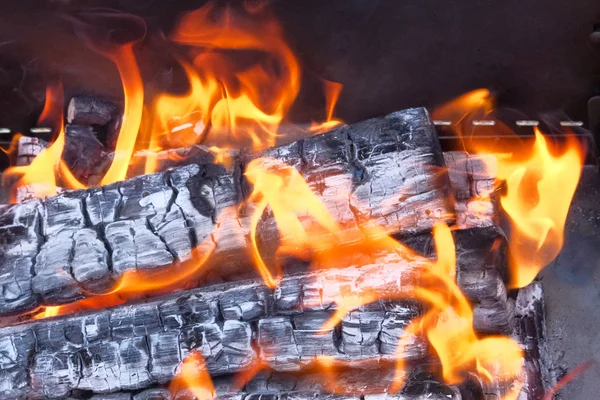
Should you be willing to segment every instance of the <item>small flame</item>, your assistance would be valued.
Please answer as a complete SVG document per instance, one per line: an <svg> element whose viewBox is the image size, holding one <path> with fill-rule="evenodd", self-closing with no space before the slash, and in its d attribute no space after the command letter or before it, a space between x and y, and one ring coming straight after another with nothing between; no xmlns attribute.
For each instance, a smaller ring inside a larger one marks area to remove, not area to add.
<svg viewBox="0 0 600 400"><path fill-rule="evenodd" d="M326 120L319 124L313 123L308 131L318 134L326 132L344 123L340 120L334 118L334 113L343 85L339 83L325 80L324 83L325 87L326 107Z"/></svg>
<svg viewBox="0 0 600 400"><path fill-rule="evenodd" d="M21 187L27 187L33 197L45 197L57 194L57 188L56 171L58 170L65 142L65 138L63 118L62 112L64 103L63 88L61 83L54 83L49 85L46 90L46 96L45 105L38 123L40 125L49 125L58 127L58 134L54 142L45 149L40 152L30 165L10 167L4 172L8 176L18 176L20 177L14 186L11 195L11 202L16 202L16 188Z"/></svg>
<svg viewBox="0 0 600 400"><path fill-rule="evenodd" d="M556 258L563 245L565 224L570 205L580 178L584 151L581 143L569 132L565 132L564 139L554 152L539 129L535 127L533 140L520 138L509 127L497 122L494 126L466 128L468 124L455 124L455 128L462 139L466 149L477 153L494 155L493 166L488 157L488 167L497 170L497 179L505 182L505 194L501 195L500 202L511 223L509 247L511 252L511 279L510 286L514 288L524 287L532 281L540 270ZM493 100L487 90L479 90L460 97L437 109L433 114L435 119L449 119L455 121L462 121L475 116L487 115L492 109ZM488 135L510 137L515 140L508 149L497 142L478 137L476 128Z"/></svg>
<svg viewBox="0 0 600 400"><path fill-rule="evenodd" d="M199 351L195 351L185 358L180 367L180 370L176 377L172 380L169 386L169 391L172 398L177 398L181 391L186 390L190 392L196 399L203 400L209 400L217 397L214 386L202 355Z"/></svg>
<svg viewBox="0 0 600 400"><path fill-rule="evenodd" d="M50 307L45 307L40 313L35 315L32 319L40 319L49 318L55 316L60 315L61 306L48 306Z"/></svg>

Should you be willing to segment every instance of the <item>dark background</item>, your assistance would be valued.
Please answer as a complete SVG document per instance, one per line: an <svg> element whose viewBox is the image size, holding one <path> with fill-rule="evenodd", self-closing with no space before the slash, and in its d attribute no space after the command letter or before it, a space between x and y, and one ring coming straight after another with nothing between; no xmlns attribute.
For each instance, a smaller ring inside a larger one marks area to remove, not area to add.
<svg viewBox="0 0 600 400"><path fill-rule="evenodd" d="M587 121L586 104L590 97L600 93L600 48L594 48L589 39L595 23L600 22L600 2L596 0L328 0L274 0L268 6L276 13L285 31L286 38L302 63L305 84L291 115L292 121L301 122L322 117L323 100L317 76L343 83L344 87L336 114L349 123L410 106L433 106L475 88L486 87L496 91L501 105L517 109L532 118L541 112L563 110L571 118ZM0 126L23 131L33 125L42 106L47 80L58 77L63 81L67 94L93 93L117 99L122 97L118 73L111 62L88 49L73 32L73 27L60 15L78 9L94 6L110 7L143 16L148 22L150 35L137 49L145 83L160 88L169 87L177 73L163 48L156 43L157 31L169 32L182 11L198 8L205 1L141 0L54 0L0 1Z"/></svg>

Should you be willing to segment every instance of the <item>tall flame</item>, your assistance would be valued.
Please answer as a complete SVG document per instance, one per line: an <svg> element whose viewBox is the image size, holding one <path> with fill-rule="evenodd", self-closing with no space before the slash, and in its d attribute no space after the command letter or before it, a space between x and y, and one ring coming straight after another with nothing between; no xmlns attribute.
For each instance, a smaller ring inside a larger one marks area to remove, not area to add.
<svg viewBox="0 0 600 400"><path fill-rule="evenodd" d="M434 118L461 121L453 127L461 137L466 149L481 154L490 154L495 156L494 166L488 164L489 168L497 169L497 180L504 182L505 192L499 197L503 209L510 219L511 287L517 288L526 286L536 277L537 273L557 256L563 245L565 224L570 205L580 178L584 152L582 144L569 132L565 132L564 141L553 150L538 128L534 128L534 137L529 139L519 137L508 127L498 122L493 126L480 127L468 126L473 117L486 117L493 108L493 98L487 90L479 90L460 97L438 108L433 114ZM511 148L493 140L484 140L490 134L494 136L512 137ZM485 135L478 135L477 129L481 129Z"/></svg>
<svg viewBox="0 0 600 400"><path fill-rule="evenodd" d="M101 184L105 185L125 179L130 162L134 149L142 118L142 114L144 98L143 85L135 57L133 51L133 44L128 44L119 48L111 58L115 63L119 71L123 85L125 101L124 112L122 123L116 145L113 162L102 179Z"/></svg>
<svg viewBox="0 0 600 400"><path fill-rule="evenodd" d="M164 149L186 147L201 142L208 143L219 155L224 148L250 146L255 150L275 145L279 127L297 96L300 86L300 65L283 38L282 29L274 18L263 7L257 8L248 4L245 9L221 8L209 3L204 7L182 16L170 40L187 47L193 62L187 61L185 57L176 56L189 81L189 89L184 95L162 94L157 96L149 107L144 105L144 87L133 49L133 42L106 50L101 49L89 42L90 46L116 63L122 81L125 103L123 117L112 162L99 183L105 185L125 179L135 150L145 150L144 173L153 173L158 167L156 153ZM40 197L56 193L57 169L51 165L59 165L63 188L76 189L86 188L85 184L78 181L65 164L58 162L64 146L64 133L58 136L54 145L30 170L29 176L17 185L37 184L41 186L33 195ZM342 85L325 81L327 121L311 130L316 133L341 123L332 116ZM47 102L62 108L62 101Z"/></svg>

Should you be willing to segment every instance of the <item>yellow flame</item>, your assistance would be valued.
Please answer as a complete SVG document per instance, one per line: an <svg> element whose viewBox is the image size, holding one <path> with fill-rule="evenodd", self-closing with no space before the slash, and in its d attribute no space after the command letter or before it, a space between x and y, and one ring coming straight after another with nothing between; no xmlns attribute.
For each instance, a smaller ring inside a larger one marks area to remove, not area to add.
<svg viewBox="0 0 600 400"><path fill-rule="evenodd" d="M519 137L512 129L498 121L492 126L473 126L468 124L472 119L488 115L493 109L493 99L488 91L482 89L462 96L440 107L432 113L434 118L468 122L463 124L456 124L452 127L461 137L467 151L485 154L494 155L493 166L489 157L482 159L488 163L488 167L497 170L497 179L505 184L505 191L500 200L503 209L510 219L510 228L511 276L510 287L517 288L526 286L535 278L539 271L556 258L563 245L565 224L570 205L580 178L584 152L583 145L567 130L561 143L552 148L538 128L534 129L534 138L530 139ZM506 141L487 140L486 137L501 137L510 139Z"/></svg>

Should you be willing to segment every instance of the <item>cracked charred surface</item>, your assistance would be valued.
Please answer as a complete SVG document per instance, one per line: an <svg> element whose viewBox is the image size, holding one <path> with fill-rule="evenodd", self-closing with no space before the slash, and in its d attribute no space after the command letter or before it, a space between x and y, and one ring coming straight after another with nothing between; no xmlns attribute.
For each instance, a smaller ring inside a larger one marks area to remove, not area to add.
<svg viewBox="0 0 600 400"><path fill-rule="evenodd" d="M377 370L348 370L336 374L333 382L324 380L322 373L287 374L283 373L261 373L255 377L240 390L230 377L214 378L215 395L218 399L235 400L267 399L278 400L303 400L316 399L339 400L417 400L426 398L432 400L470 400L480 393L480 389L474 386L450 386L442 384L429 374L416 369L408 374L406 387L398 394L388 394L394 375L394 370L389 368L381 368ZM90 400L187 400L195 397L187 390L178 390L171 393L165 388L153 388L135 392L92 396ZM331 394L332 385L339 390L338 394Z"/></svg>
<svg viewBox="0 0 600 400"><path fill-rule="evenodd" d="M21 314L40 305L64 304L85 297L84 291L106 290L126 270L151 270L186 261L199 243L208 240L214 244L212 272L221 277L251 275L245 250L248 246L248 215L238 214L234 208L250 190L243 177L244 166L255 157L274 157L296 167L339 223L347 229L359 231L358 223L367 219L373 219L391 233L412 234L429 230L437 221L453 219L453 207L448 197L449 186L447 175L442 172L443 158L434 129L426 110L421 108L401 111L258 153L241 153L231 169L211 164L198 164L143 176L97 188L68 192L41 200L0 208L0 283L2 287L0 298L0 315ZM278 231L272 215L266 214L259 225L261 244L269 246L277 243ZM352 187L350 197L340 195Z"/></svg>
<svg viewBox="0 0 600 400"><path fill-rule="evenodd" d="M313 365L317 356L325 355L344 361L363 361L362 365L367 370L395 360L398 342L409 322L421 312L421 306L410 301L377 301L350 311L335 328L323 331L322 326L336 309L336 299L346 294L363 295L375 291L385 298L407 296L419 279L419 271L429 262L424 258L406 258L396 255L387 255L369 265L317 271L288 276L274 289L267 288L262 281L241 281L175 293L145 302L30 322L0 329L0 394L5 398L65 397L76 389L100 393L138 389L167 382L174 377L181 362L191 351L200 350L206 361L209 372L214 376L245 370L254 362L261 361L276 371L294 371ZM491 271L486 276L497 278L500 274L491 272L503 268L505 245L494 245L504 237L497 228L476 228L456 232L459 285L461 271ZM464 291L477 309L490 301L494 304L506 304L506 291L497 290L498 280L486 278L475 285L463 279ZM423 359L428 353L423 336L411 336L404 358L412 360ZM430 237L422 235L411 244L422 253L430 253ZM485 330L499 332L511 323L509 319L496 326L487 326ZM479 322L475 312L475 325L485 326L487 319ZM499 319L505 318L504 309L499 307ZM502 252L496 257L489 257L490 252Z"/></svg>

